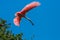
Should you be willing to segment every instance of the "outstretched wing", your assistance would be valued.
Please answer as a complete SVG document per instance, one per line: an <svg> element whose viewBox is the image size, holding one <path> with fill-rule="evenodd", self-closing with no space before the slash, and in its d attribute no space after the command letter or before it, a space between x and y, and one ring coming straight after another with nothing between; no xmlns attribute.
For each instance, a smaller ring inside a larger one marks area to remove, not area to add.
<svg viewBox="0 0 60 40"><path fill-rule="evenodd" d="M17 26L19 26L21 20L21 16L22 18L26 13L27 12L33 8L34 8L40 5L40 3L38 2L33 2L29 4L24 7L20 12L16 13L15 17L16 16L14 19L14 24ZM32 23L32 22L28 19L31 23ZM22 17L22 15L23 15L23 16Z"/></svg>
<svg viewBox="0 0 60 40"><path fill-rule="evenodd" d="M34 8L40 5L40 3L38 2L33 2L29 4L28 4L21 10L22 14L24 14L33 8Z"/></svg>
<svg viewBox="0 0 60 40"><path fill-rule="evenodd" d="M15 25L18 26L20 25L21 18L17 16L18 17L13 18L15 19L13 20Z"/></svg>

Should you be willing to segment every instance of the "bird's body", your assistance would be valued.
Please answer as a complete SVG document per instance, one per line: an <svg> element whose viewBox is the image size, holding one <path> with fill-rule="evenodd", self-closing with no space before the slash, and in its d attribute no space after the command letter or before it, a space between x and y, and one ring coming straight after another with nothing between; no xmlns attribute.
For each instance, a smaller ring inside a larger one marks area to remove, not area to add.
<svg viewBox="0 0 60 40"><path fill-rule="evenodd" d="M27 19L33 24L31 20L25 17L25 14L30 10L33 8L34 8L40 5L40 3L38 2L33 2L29 4L24 7L21 11L16 13L15 15L16 17L14 19L14 24L17 26L19 26L21 18L23 17Z"/></svg>

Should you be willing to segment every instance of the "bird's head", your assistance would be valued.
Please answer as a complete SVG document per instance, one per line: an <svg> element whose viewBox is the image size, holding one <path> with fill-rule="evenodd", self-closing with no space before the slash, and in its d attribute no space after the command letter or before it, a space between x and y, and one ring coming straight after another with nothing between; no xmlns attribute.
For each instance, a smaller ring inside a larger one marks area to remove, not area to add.
<svg viewBox="0 0 60 40"><path fill-rule="evenodd" d="M17 16L21 15L20 14L20 12L18 12L14 15Z"/></svg>
<svg viewBox="0 0 60 40"><path fill-rule="evenodd" d="M18 12L14 15L17 16L22 17L25 16L21 14L21 12Z"/></svg>

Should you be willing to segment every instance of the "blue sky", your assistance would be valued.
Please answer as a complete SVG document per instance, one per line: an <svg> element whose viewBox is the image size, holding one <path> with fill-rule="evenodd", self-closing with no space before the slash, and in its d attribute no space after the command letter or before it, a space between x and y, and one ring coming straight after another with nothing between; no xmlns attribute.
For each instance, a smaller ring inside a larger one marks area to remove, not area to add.
<svg viewBox="0 0 60 40"><path fill-rule="evenodd" d="M33 36L36 36L32 39L35 40L60 40L60 28L59 30L60 26L60 13L59 15L60 11L60 5L59 7L60 4L58 0L0 0L0 17L8 21L7 22L7 23L11 23L11 28L8 30L13 30L11 31L15 34L20 34L18 33L23 32L24 35L22 36L28 40L31 40L31 36L35 35ZM23 18L22 19L20 23L20 27L18 27L13 24L13 20L15 16L14 15L15 13L19 11L27 4L33 1L37 1L41 3L41 6L39 6L29 11L26 15L28 17L33 21L35 25L33 26L31 25L29 21Z"/></svg>

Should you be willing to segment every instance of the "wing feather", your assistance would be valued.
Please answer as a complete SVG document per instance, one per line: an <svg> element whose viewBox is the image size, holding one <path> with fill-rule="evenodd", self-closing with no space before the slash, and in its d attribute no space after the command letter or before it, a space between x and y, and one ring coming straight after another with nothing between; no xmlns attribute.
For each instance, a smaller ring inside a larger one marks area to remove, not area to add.
<svg viewBox="0 0 60 40"><path fill-rule="evenodd" d="M40 5L40 3L38 2L33 2L29 4L28 4L23 8L21 12L23 13L21 14L24 14L33 8L34 8Z"/></svg>
<svg viewBox="0 0 60 40"><path fill-rule="evenodd" d="M18 26L20 25L20 22L21 18L17 16L18 17L13 18L15 19L13 20L15 25Z"/></svg>

